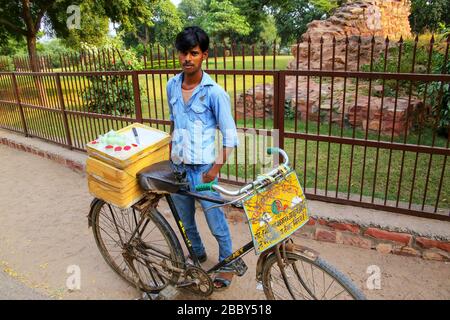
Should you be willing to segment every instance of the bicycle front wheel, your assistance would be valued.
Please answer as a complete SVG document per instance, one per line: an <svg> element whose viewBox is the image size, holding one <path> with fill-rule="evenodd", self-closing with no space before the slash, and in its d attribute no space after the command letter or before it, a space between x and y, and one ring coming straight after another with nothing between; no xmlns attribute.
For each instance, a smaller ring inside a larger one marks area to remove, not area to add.
<svg viewBox="0 0 450 320"><path fill-rule="evenodd" d="M294 253L287 253L287 257L288 263L284 267L284 276L281 271L275 254L269 257L265 263L263 269L263 275L262 279L264 291L267 299L272 300L365 300L365 296L353 283L353 282L335 268L319 257L315 261Z"/></svg>
<svg viewBox="0 0 450 320"><path fill-rule="evenodd" d="M93 207L93 213L91 217L94 237L101 253L108 265L120 276L129 283L147 292L158 292L168 285L176 283L181 274L175 271L169 267L182 268L184 261L181 247L174 232L168 223L156 209L144 216L141 212L133 208L124 210L99 200Z"/></svg>

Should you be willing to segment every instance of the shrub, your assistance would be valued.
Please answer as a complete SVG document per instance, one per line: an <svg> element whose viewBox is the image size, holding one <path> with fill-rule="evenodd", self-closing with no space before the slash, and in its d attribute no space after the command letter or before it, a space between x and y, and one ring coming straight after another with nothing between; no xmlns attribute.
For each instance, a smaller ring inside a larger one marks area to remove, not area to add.
<svg viewBox="0 0 450 320"><path fill-rule="evenodd" d="M88 102L84 105L90 112L106 114L117 116L125 116L133 114L135 109L133 87L132 82L127 75L104 75L100 76L88 76L90 84L82 93L84 101ZM121 52L119 61L109 61L106 65L102 65L98 71L120 71L133 70L140 67L139 62L135 55L126 49L125 52Z"/></svg>
<svg viewBox="0 0 450 320"><path fill-rule="evenodd" d="M14 67L13 62L11 57L5 56L0 56L0 71L14 71Z"/></svg>
<svg viewBox="0 0 450 320"><path fill-rule="evenodd" d="M400 48L398 44L389 46L385 71L385 55L384 51L380 54L379 58L374 61L372 70L375 72L406 73L426 73L428 68L429 58L429 41L423 42L419 41L417 47L414 59L414 54L415 40L407 40L403 42L401 57L399 66L399 60ZM432 50L430 66L432 71L438 73L444 62L444 54L441 53L439 47L437 46ZM385 80L385 96L394 96L396 92L397 80ZM400 89L404 94L408 94L410 82L408 81L400 80L398 84ZM361 66L363 71L370 71L370 65ZM382 80L377 80L378 85L382 83ZM413 61L415 58L414 69L413 68Z"/></svg>
<svg viewBox="0 0 450 320"><path fill-rule="evenodd" d="M426 95L428 103L431 107L432 119L435 120L428 124L436 128L438 135L448 136L449 132L450 122L450 84L439 82L433 82L427 85L423 84L420 87L420 93ZM446 66L446 74L450 73L450 62L448 62ZM440 69L435 71L441 71Z"/></svg>

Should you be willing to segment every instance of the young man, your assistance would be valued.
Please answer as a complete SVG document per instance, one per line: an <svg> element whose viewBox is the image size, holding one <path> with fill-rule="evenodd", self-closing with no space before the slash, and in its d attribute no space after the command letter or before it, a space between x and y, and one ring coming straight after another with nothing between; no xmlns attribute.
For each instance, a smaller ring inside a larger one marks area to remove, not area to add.
<svg viewBox="0 0 450 320"><path fill-rule="evenodd" d="M178 51L180 64L183 72L170 79L167 85L167 93L169 104L172 134L171 151L171 158L175 170L185 172L192 191L197 184L217 180L218 173L232 151L238 144L236 126L231 114L230 100L228 94L202 70L202 63L208 57L209 37L200 27L187 27L177 35L175 45ZM194 251L201 263L207 260L207 255L195 223L195 198L187 196L173 194L173 200L179 212ZM219 262L232 254L232 242L227 221L221 208L208 210L205 214L208 225L219 246ZM230 285L233 275L228 267L218 273L214 280L214 284L217 289L226 288ZM215 139L217 126L223 135L223 149L219 150L217 158L215 151ZM201 199L200 203L203 210L215 204ZM214 192L205 192L205 195L220 196Z"/></svg>

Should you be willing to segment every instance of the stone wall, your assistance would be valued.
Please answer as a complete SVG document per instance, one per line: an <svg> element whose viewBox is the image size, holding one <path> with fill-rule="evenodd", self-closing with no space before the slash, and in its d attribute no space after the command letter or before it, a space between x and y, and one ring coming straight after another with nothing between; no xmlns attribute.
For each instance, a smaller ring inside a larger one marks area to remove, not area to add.
<svg viewBox="0 0 450 320"><path fill-rule="evenodd" d="M400 37L407 38L411 36L411 30L408 18L410 11L410 0L373 0L351 2L338 9L329 19L313 21L308 26L308 30L302 37L302 43L291 46L294 58L288 65L288 69L361 70L361 66L369 64L372 57L376 60L386 47L386 37L390 37L389 48L396 46ZM290 105L293 111L297 110L300 119L326 122L343 123L347 126L356 127L383 134L397 136L409 131L414 124L418 113L422 108L422 104L417 97L412 96L409 104L409 97L400 96L396 99L390 97L378 98L384 95L382 88L373 83L370 87L361 80L358 87L349 80L344 84L343 78L335 78L332 88L327 78L321 86L317 77L311 77L309 81L304 77L287 77L285 89L286 104ZM239 95L237 102L237 119L252 118L272 117L274 104L273 85L268 84L256 86ZM368 93L372 95L369 99Z"/></svg>
<svg viewBox="0 0 450 320"><path fill-rule="evenodd" d="M368 1L356 1L348 3L338 9L331 17L326 20L317 20L310 23L307 31L302 37L305 42L310 37L314 42L322 37L330 39L334 36L339 37L345 37L345 35L360 35L364 37L378 36L383 37L389 36L389 38L398 39L402 36L407 37L411 35L411 31L408 18L410 14L410 0L370 0Z"/></svg>
<svg viewBox="0 0 450 320"><path fill-rule="evenodd" d="M411 128L421 122L419 115L423 114L424 108L423 101L414 95L410 96L389 97L379 98L384 95L382 86L374 84L370 86L371 97L367 95L369 88L368 83L359 83L358 88L358 97L356 101L355 86L336 78L332 87L331 83L318 83L305 77L299 77L298 85L295 78L286 80L285 93L285 102L293 115L297 108L297 116L299 121L319 121L325 124L331 122L351 128L355 127L365 130L368 126L368 131L390 136L400 136L408 133ZM246 118L269 119L273 118L274 102L274 89L272 84L261 84L247 90L245 94L239 95L236 107L236 116L237 120ZM345 88L345 101L343 93Z"/></svg>
<svg viewBox="0 0 450 320"><path fill-rule="evenodd" d="M299 49L299 68L306 68L308 63L308 41L311 40L310 60L311 62L310 69L320 69L320 39L323 38L322 69L331 69L333 65L332 40L336 39L334 67L337 71L345 68L346 35L348 38L348 62L347 69L355 71L358 60L358 41L361 40L359 61L361 65L370 62L372 42L374 36L374 52L375 56L383 50L386 36L392 41L397 40L401 37L406 38L411 37L411 30L408 18L410 14L410 0L373 0L371 1L357 1L349 3L338 9L335 14L326 20L315 20L309 24L306 33L302 35L302 42L299 47L295 45L292 46L292 53L295 59L289 63L288 69L297 69L297 49Z"/></svg>

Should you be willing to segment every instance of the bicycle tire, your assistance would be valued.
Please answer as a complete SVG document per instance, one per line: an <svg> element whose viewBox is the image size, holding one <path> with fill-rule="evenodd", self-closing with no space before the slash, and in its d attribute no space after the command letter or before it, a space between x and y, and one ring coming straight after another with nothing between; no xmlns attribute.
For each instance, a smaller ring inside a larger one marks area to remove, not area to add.
<svg viewBox="0 0 450 320"><path fill-rule="evenodd" d="M124 248L120 244L116 242L115 249L122 253L121 262L116 262L115 259L119 254L113 252L106 244L109 240L104 239L108 237L115 241L110 234L106 235L105 226L106 222L101 226L102 222L101 218L102 208L109 208L113 218L113 208L120 211L122 217L118 216L109 220L109 223L114 222L118 219L122 219L123 224L120 228L122 233L116 225L116 229L119 237L127 235L126 224L131 227L133 220L137 223L136 218L130 219L125 224L124 211L118 208L108 204L103 201L97 201L92 209L92 216L91 214L93 232L96 243L103 257L109 266L122 278L131 285L135 286L144 291L149 292L156 293L162 290L169 284L175 284L179 278L180 274L176 272L172 272L167 276L167 280L162 278L161 273L154 264L144 266L142 262L137 259L133 261L139 263L143 269L147 271L151 279L147 275L146 279L142 274L139 274L139 281L126 263L123 256ZM159 241L164 241L168 249L167 256L169 261L174 267L181 268L184 266L184 256L182 252L181 246L176 235L171 227L161 214L155 208L147 217L148 222L142 230L143 236L146 230L150 227L149 224L153 224L151 232L157 229L162 237ZM128 208L128 213L131 209L135 218L136 209ZM154 276L159 276L159 282ZM148 242L143 243L148 244Z"/></svg>
<svg viewBox="0 0 450 320"><path fill-rule="evenodd" d="M314 268L321 271L323 275L324 290L327 286L327 288L323 293L320 300L328 300L327 295L330 288L334 287L333 283L336 283L347 293L349 300L366 300L364 295L349 278L327 262L319 257L315 261L298 254L288 252L287 255L289 265L292 269L286 278L294 277L293 281L281 277L284 289L288 292L287 296L275 293L273 288L274 276L273 266L278 268L276 255L274 254L269 257L264 264L262 272L262 280L264 292L268 300L276 300L277 296L282 299L298 299L302 298L308 300L318 300L320 295L315 286L314 281ZM308 264L312 277L313 284L305 278L307 274L304 266ZM333 281L326 286L325 274ZM302 270L299 271L297 265L299 261L302 265ZM286 279L289 282L290 290L287 288ZM294 290L293 286L300 287L300 290ZM305 271L302 276L301 271ZM295 278L299 279L296 282Z"/></svg>

